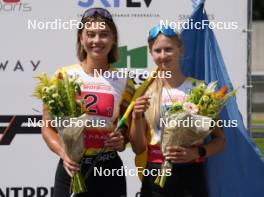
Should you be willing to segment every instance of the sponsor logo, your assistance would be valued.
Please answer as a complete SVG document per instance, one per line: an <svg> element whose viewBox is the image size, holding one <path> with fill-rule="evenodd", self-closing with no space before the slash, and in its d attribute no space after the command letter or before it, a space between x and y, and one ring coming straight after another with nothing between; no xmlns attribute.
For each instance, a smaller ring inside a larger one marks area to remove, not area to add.
<svg viewBox="0 0 264 197"><path fill-rule="evenodd" d="M129 64L130 66L130 68L147 68L147 46L140 47L129 50L128 50L127 46L122 46L124 47L119 47L120 60L115 64L114 63L114 67L119 68L123 68L128 66Z"/></svg>
<svg viewBox="0 0 264 197"><path fill-rule="evenodd" d="M3 2L8 3L16 3L21 1L19 0L3 0Z"/></svg>
<svg viewBox="0 0 264 197"><path fill-rule="evenodd" d="M28 119L32 119L36 118L37 121L42 119L40 115L36 116L30 115L3 115L5 116L0 116L0 145L10 145L16 134L40 134L41 132L41 128L39 127L30 127L28 124Z"/></svg>
<svg viewBox="0 0 264 197"><path fill-rule="evenodd" d="M20 60L16 60L15 62L10 62L9 60L5 60L1 61L0 59L0 72L6 71L21 72L27 71L30 70L34 72L35 71L38 69L41 61L39 60L30 60L30 61L26 63Z"/></svg>
<svg viewBox="0 0 264 197"><path fill-rule="evenodd" d="M0 1L0 12L28 12L32 11L32 7L27 3L20 2L22 1L20 0L4 0Z"/></svg>
<svg viewBox="0 0 264 197"><path fill-rule="evenodd" d="M27 186L23 187L22 186L20 187L12 187L0 188L0 196L3 197L52 197L53 195L53 187L49 188L45 187L25 187Z"/></svg>
<svg viewBox="0 0 264 197"><path fill-rule="evenodd" d="M99 1L101 5L97 5L97 6L101 6L109 8L109 7L113 7L117 8L123 6L127 7L128 8L136 8L145 7L149 7L152 1L153 0L99 0L98 3ZM94 6L94 0L79 0L78 3L78 4L80 7L84 7L86 8Z"/></svg>

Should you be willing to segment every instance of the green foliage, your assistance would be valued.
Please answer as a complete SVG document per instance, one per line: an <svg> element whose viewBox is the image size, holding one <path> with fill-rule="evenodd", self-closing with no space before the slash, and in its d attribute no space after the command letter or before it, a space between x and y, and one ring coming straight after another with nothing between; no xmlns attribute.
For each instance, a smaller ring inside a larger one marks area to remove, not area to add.
<svg viewBox="0 0 264 197"><path fill-rule="evenodd" d="M257 146L260 150L262 154L263 157L264 155L264 138L254 138L254 140Z"/></svg>
<svg viewBox="0 0 264 197"><path fill-rule="evenodd" d="M49 112L53 115L59 117L77 117L83 114L85 111L81 104L76 102L76 96L80 96L80 92L81 88L79 83L77 83L77 78L70 80L65 72L60 72L55 76L50 79L48 78L46 73L42 73L42 75L35 77L39 82L36 87L33 95L39 99L48 106Z"/></svg>

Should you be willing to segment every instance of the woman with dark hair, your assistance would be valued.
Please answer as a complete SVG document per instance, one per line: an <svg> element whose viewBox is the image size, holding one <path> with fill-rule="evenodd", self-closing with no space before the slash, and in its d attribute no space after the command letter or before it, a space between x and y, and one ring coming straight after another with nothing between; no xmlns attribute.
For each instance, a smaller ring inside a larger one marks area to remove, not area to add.
<svg viewBox="0 0 264 197"><path fill-rule="evenodd" d="M126 129L121 132L113 132L116 127L117 120L124 111L133 95L134 91L133 82L125 78L117 78L113 75L109 78L104 77L103 73L107 71L113 71L114 69L110 64L116 62L118 57L118 36L116 26L110 14L107 10L100 8L93 8L85 11L80 23L77 35L77 56L79 60L78 64L68 66L58 69L64 71L71 77L77 77L82 84L81 95L85 102L90 121L99 121L103 124L86 127L84 131L84 145L86 149L84 156L81 161L81 164L72 161L63 149L61 140L58 134L54 128L50 126L42 128L42 134L44 139L51 150L57 154L60 158L55 177L54 197L65 197L70 196L70 183L72 175L80 169L83 175L92 170L85 182L88 189L87 193L80 194L76 196L100 197L109 196L117 197L126 196L126 181L125 176L120 176L113 174L106 176L94 173L96 168L97 172L106 170L118 169L122 169L123 164L117 152L118 151L124 151L127 140ZM43 114L43 120L47 120L47 107L44 105ZM101 150L105 150L96 163L94 161L97 156L103 151Z"/></svg>
<svg viewBox="0 0 264 197"><path fill-rule="evenodd" d="M130 133L130 140L133 150L137 154L136 163L141 163L142 167L152 172L156 172L161 168L161 164L166 160L172 162L171 176L169 176L163 188L154 183L157 176L151 175L143 177L141 193L141 197L183 197L187 196L194 197L208 197L204 168L204 162L206 158L214 155L223 150L225 142L223 130L216 128L211 132L212 140L205 145L202 141L190 147L178 146L173 146L167 147L167 153L163 155L161 151L161 133L162 125L159 123L166 109L176 102L180 102L185 98L187 93L194 87L193 82L193 78L187 77L182 73L179 61L183 51L183 44L178 34L172 28L157 25L150 30L148 40L150 53L155 63L160 66L159 72L171 71L171 78L155 78L149 87L144 96L138 98L135 104L132 117Z"/></svg>

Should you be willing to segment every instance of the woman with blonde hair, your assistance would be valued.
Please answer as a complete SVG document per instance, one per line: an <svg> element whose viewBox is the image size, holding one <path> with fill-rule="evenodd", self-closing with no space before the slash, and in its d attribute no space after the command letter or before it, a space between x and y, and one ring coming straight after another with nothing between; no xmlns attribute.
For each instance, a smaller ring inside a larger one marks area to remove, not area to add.
<svg viewBox="0 0 264 197"><path fill-rule="evenodd" d="M187 77L182 73L179 61L184 49L183 44L178 34L172 29L168 27L157 25L150 30L148 40L150 53L155 63L160 66L159 72L171 71L171 78L155 78L145 94L145 95L137 99L134 107L130 132L130 140L133 150L137 155L139 159L146 159L145 169L151 171L160 169L162 163L166 160L170 160L173 164L171 175L167 179L165 186L162 188L154 183L156 176L144 176L142 182L141 197L182 197L186 196L199 197L204 197L208 196L204 170L204 162L206 158L214 155L223 150L225 142L224 138L224 134L222 130L218 128L214 129L211 134L212 140L206 144L202 142L190 147L178 146L173 146L167 147L167 153L163 156L160 145L162 124L161 126L160 121L166 109L172 105L172 103L183 100L188 92L193 88L193 78Z"/></svg>

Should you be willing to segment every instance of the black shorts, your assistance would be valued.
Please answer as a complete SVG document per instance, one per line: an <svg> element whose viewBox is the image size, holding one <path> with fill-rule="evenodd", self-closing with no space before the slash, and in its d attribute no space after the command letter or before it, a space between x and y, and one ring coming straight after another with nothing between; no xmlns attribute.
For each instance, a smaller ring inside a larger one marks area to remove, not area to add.
<svg viewBox="0 0 264 197"><path fill-rule="evenodd" d="M172 175L167 178L164 188L162 188L154 183L156 177L150 176L144 176L143 179L141 191L141 197L207 197L208 195L207 191L205 175L204 170L204 163L187 163L185 164L173 164ZM150 170L153 169L160 169L161 164L153 163L147 163L146 169Z"/></svg>
<svg viewBox="0 0 264 197"><path fill-rule="evenodd" d="M113 169L122 169L123 164L119 156L116 152L109 152L102 155L101 158L85 182L87 187L88 192L81 194L75 196L78 197L110 197L108 196L115 197L126 197L126 179L124 175L119 177L120 174L112 176L113 175L108 173ZM70 197L70 183L71 179L65 170L63 166L63 162L64 161L60 160L56 171L53 197ZM81 170L83 175L83 177L91 165L95 157L84 157L82 160L82 166ZM104 174L100 172L107 172ZM105 171L103 170L108 169Z"/></svg>

